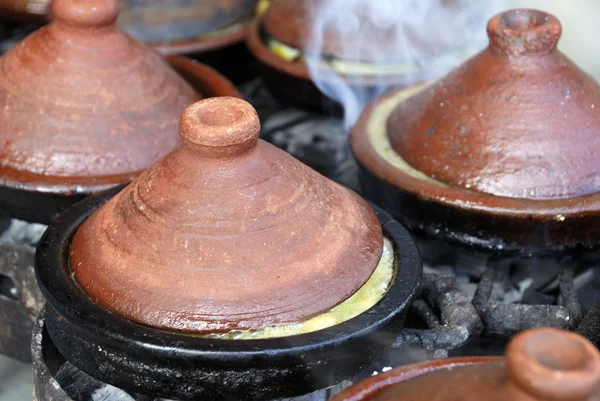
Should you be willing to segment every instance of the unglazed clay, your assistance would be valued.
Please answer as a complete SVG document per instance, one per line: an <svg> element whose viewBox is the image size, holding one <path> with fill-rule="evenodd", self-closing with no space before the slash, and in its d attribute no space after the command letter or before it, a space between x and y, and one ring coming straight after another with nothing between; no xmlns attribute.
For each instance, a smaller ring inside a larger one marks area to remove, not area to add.
<svg viewBox="0 0 600 401"><path fill-rule="evenodd" d="M329 310L352 295L370 278L382 255L383 235L377 217L368 204L352 192L328 180L282 151L258 138L260 126L256 111L247 103L239 99L223 97L204 100L191 106L181 117L180 129L183 145L146 171L134 182L85 221L74 236L71 248L71 266L76 281L91 298L115 313L142 324L168 330L202 334L253 329L303 320Z"/></svg>
<svg viewBox="0 0 600 401"><path fill-rule="evenodd" d="M513 10L495 16L488 24L489 47L437 82L399 105L386 122L392 148L415 169L446 185L497 196L533 199L557 199L587 195L598 192L600 185L600 116L600 85L558 50L556 46L561 34L561 23L552 15L537 10Z"/></svg>
<svg viewBox="0 0 600 401"><path fill-rule="evenodd" d="M513 339L507 349L506 358L457 358L444 361L434 361L400 368L357 384L336 397L331 401L459 401L482 400L509 401L600 401L600 353L589 341L576 334L549 328L541 328L522 333Z"/></svg>
<svg viewBox="0 0 600 401"><path fill-rule="evenodd" d="M177 123L182 110L202 97L156 53L127 36L115 26L118 10L118 0L55 0L52 5L54 21L30 35L0 58L0 104L2 108L0 115L0 179L25 185L30 182L60 183L83 177L90 180L103 180L114 184L128 181L178 145Z"/></svg>
<svg viewBox="0 0 600 401"><path fill-rule="evenodd" d="M174 41L193 40L212 31L221 29L252 15L256 6L257 0L147 0L143 2L135 0L122 0L122 10L118 22L121 27L135 37L147 43L162 43Z"/></svg>

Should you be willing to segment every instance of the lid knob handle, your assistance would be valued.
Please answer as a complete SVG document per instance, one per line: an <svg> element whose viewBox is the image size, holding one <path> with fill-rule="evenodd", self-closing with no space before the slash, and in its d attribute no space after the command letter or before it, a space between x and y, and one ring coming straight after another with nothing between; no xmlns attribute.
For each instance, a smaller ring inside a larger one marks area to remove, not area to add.
<svg viewBox="0 0 600 401"><path fill-rule="evenodd" d="M256 111L251 105L242 99L231 97L214 97L197 102L188 108L183 114L180 121L180 133L184 146L200 156L208 158L227 158L239 156L248 152L256 147L260 131L260 121Z"/></svg>
<svg viewBox="0 0 600 401"><path fill-rule="evenodd" d="M600 352L588 341L577 334L550 328L543 328L529 331L515 337L508 346L506 355L508 371L513 383L519 388L537 399L557 401L583 401L589 399L600 390Z"/></svg>
<svg viewBox="0 0 600 401"><path fill-rule="evenodd" d="M118 16L119 10L119 4L117 0L53 0L51 7L52 14L57 20L72 26L95 27L108 26L114 24Z"/></svg>
<svg viewBox="0 0 600 401"><path fill-rule="evenodd" d="M542 54L546 54L554 50L561 36L562 28L560 21L555 17L548 13L531 9L514 9L496 15L489 22L487 28L488 35L490 42L490 49L496 53L511 56L516 56Z"/></svg>

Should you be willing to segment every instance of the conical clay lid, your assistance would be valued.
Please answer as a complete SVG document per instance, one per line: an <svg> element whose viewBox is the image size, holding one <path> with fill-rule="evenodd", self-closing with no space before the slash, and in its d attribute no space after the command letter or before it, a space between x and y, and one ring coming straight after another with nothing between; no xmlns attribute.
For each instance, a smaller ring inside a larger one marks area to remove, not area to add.
<svg viewBox="0 0 600 401"><path fill-rule="evenodd" d="M600 401L600 353L590 342L577 334L550 328L540 328L523 333L514 338L507 349L505 360L475 364L470 366L441 369L434 373L422 375L391 387L371 399L371 401L492 401Z"/></svg>
<svg viewBox="0 0 600 401"><path fill-rule="evenodd" d="M239 99L223 97L204 100L188 108L181 120L180 129L183 145L147 170L129 186L92 215L81 226L72 241L71 264L75 279L89 296L111 311L144 325L176 331L207 333L256 329L275 324L300 321L327 311L352 295L368 280L381 258L383 242L382 229L375 214L365 201L349 190L325 178L284 152L258 138L260 126L257 114L249 104Z"/></svg>
<svg viewBox="0 0 600 401"><path fill-rule="evenodd" d="M493 17L488 24L489 47L440 80L399 105L387 121L388 135L393 149L414 168L449 186L498 196L534 199L555 199L581 196L598 192L600 183L600 85L555 48L562 32L560 22L553 16L537 10L512 10Z"/></svg>
<svg viewBox="0 0 600 401"><path fill-rule="evenodd" d="M137 42L115 27L118 10L118 0L55 0L52 5L54 21L29 36L0 58L0 155L1 159L0 178L23 183L32 182L86 185L105 180L112 184L128 181L178 145L177 124L180 115L187 106L200 99L199 95L152 50Z"/></svg>

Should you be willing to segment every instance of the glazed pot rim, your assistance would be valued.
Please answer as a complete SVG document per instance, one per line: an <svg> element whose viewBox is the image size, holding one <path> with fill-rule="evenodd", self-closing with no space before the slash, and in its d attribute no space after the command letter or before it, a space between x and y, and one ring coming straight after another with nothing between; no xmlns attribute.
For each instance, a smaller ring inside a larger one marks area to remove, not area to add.
<svg viewBox="0 0 600 401"><path fill-rule="evenodd" d="M69 196L78 195L84 195L99 192L115 186L130 182L144 170L117 175L88 177L71 177L47 176L40 174L26 174L35 178L26 181L22 181L0 178L0 186L17 191ZM188 75L190 70L203 88L199 88L197 84L191 83L204 97L220 96L227 96L242 97L234 86L225 76L210 67L199 63L187 57L175 55L165 55L164 57L169 65L181 73L181 69L185 68ZM192 80L182 74L183 78L188 82ZM0 174L4 168L0 167Z"/></svg>
<svg viewBox="0 0 600 401"><path fill-rule="evenodd" d="M253 55L261 62L277 70L300 79L313 82L308 68L304 63L288 61L280 57L271 51L262 39L263 31L262 23L265 15L256 18L249 24L246 39L247 46ZM373 86L384 85L388 86L397 85L406 85L406 77L412 75L408 74L397 74L381 76L373 76L357 74L348 74L336 72L335 74L343 78L347 83L357 86Z"/></svg>
<svg viewBox="0 0 600 401"><path fill-rule="evenodd" d="M487 357L457 357L444 360L438 360L428 361L402 366L366 379L353 385L332 398L331 401L369 401L382 392L400 383L422 376L444 370L504 360L503 356L489 356Z"/></svg>
<svg viewBox="0 0 600 401"><path fill-rule="evenodd" d="M289 353L316 351L325 344L331 345L341 343L351 338L373 332L406 310L415 296L419 286L422 273L422 265L416 245L407 230L379 208L374 207L386 235L393 242L398 266L392 285L383 298L369 310L354 318L329 328L301 335L271 339L241 340L209 339L147 327L118 316L96 304L89 298L71 277L70 258L70 242L77 229L89 215L124 188L120 186L91 196L71 207L50 225L40 241L36 253L36 277L47 302L47 308L51 309L83 337L91 339L98 345L106 344L119 348L120 344L127 343L127 353L145 356L148 351L167 359L196 359L238 363L246 363L259 358L267 359L274 356L284 356Z"/></svg>
<svg viewBox="0 0 600 401"><path fill-rule="evenodd" d="M235 30L215 35L204 36L199 38L193 39L179 40L163 42L149 42L145 44L164 56L173 55L197 55L242 43L246 37L248 27L252 20L244 21L245 17L237 22L240 26ZM217 31L207 32L209 34Z"/></svg>
<svg viewBox="0 0 600 401"><path fill-rule="evenodd" d="M600 192L583 196L569 198L538 200L522 198L503 197L445 185L415 177L410 174L395 167L381 156L373 146L369 137L369 124L377 108L386 101L394 101L394 96L399 96L396 106L402 101L402 92L408 92L415 89L416 85L410 88L402 88L393 90L371 102L363 112L350 134L349 141L352 154L361 166L380 179L398 189L411 194L424 201L441 205L453 209L490 216L504 216L515 219L535 219L543 221L554 220L560 222L573 217L600 213ZM503 204L497 204L500 199Z"/></svg>

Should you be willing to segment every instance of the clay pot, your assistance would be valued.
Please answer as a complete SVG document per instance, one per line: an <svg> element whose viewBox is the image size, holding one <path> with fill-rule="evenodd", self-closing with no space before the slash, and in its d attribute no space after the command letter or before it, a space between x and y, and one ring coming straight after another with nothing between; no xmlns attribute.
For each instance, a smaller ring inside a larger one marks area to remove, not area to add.
<svg viewBox="0 0 600 401"><path fill-rule="evenodd" d="M58 213L79 197L121 183L127 183L158 159L180 144L176 128L180 114L190 104L205 96L240 96L231 83L209 68L179 57L171 57L165 61L153 51L130 38L113 26L117 11L116 2L96 0L85 6L66 0L56 0L53 5L57 17L55 21L32 34L0 58L0 65L4 72L0 78L0 101L5 105L0 115L0 152L2 163L0 170L0 205L19 218L47 223Z"/></svg>
<svg viewBox="0 0 600 401"><path fill-rule="evenodd" d="M191 2L183 0L153 0L141 2L133 0L124 0L122 6L123 10L119 17L119 23L129 33L140 40L149 43L169 42L195 39L209 32L221 29L253 14L257 0L204 0Z"/></svg>
<svg viewBox="0 0 600 401"><path fill-rule="evenodd" d="M71 267L78 284L92 299L117 314L144 325L174 331L209 333L256 329L281 323L297 322L326 312L356 292L371 276L382 255L382 229L373 210L354 193L330 181L270 144L258 139L260 124L255 110L243 100L224 97L204 100L188 108L181 118L180 129L183 145L153 166L84 222L73 238L71 249Z"/></svg>
<svg viewBox="0 0 600 401"><path fill-rule="evenodd" d="M257 0L204 0L191 2L183 0L153 0L141 2L133 0L122 0L118 24L127 33L166 55L198 55L234 46L244 41L247 21L254 16ZM50 0L0 0L0 7L6 19L24 21L28 20L41 22L50 18Z"/></svg>
<svg viewBox="0 0 600 401"><path fill-rule="evenodd" d="M335 397L331 401L415 401L419 400L438 401L500 400L521 401L600 401L600 353L591 343L579 335L555 329L543 328L523 333L515 337L508 347L505 358L460 358L423 363L396 369L361 382Z"/></svg>
<svg viewBox="0 0 600 401"><path fill-rule="evenodd" d="M307 57L318 58L323 64L321 78L326 85L340 78L351 88L381 93L384 88L403 87L424 81L431 74L437 74L436 68L449 68L441 64L447 64L440 55L448 53L448 49L438 43L425 41L416 31L409 34L415 37L415 41L421 40L420 46L428 51L430 59L426 69L410 60L403 59L398 55L397 26L365 29L361 40L357 40L356 35L344 33L333 27L324 26L322 36L322 47L316 48L312 45L313 33L318 25L315 15L320 9L328 7L327 1L319 0L272 0L269 8L250 25L246 41L251 52L261 64L263 79L271 91L281 97L311 108L322 109L324 104L331 105L313 83L311 75L305 61ZM275 53L269 46L269 39L274 39L280 43L298 51L298 56L293 59L286 59ZM361 72L356 66L337 71L331 60L335 60L338 66L345 63L361 63L370 65L366 70L375 69L375 73ZM383 73L376 69L387 64L393 64L399 72ZM460 54L466 49L452 49L452 53L457 53L455 58L460 59Z"/></svg>
<svg viewBox="0 0 600 401"><path fill-rule="evenodd" d="M552 15L537 10L512 10L495 16L488 24L489 47L440 80L423 88L393 92L374 102L363 114L350 138L353 153L368 174L378 178L372 186L365 180L366 190L375 193L388 188L385 202L400 215L399 205L418 207L421 211L404 222L431 235L496 250L512 248L529 252L528 247L561 249L582 245L593 246L598 240L597 220L600 209L600 163L594 155L600 150L600 111L596 108L600 100L600 85L555 48L562 32L560 22Z"/></svg>
<svg viewBox="0 0 600 401"><path fill-rule="evenodd" d="M142 4L131 0L124 0L123 11L119 19L119 24L124 30L157 50L162 54L183 54L199 56L203 54L237 45L244 41L247 21L254 16L257 0L205 0L193 2L179 0L175 1L153 0Z"/></svg>

